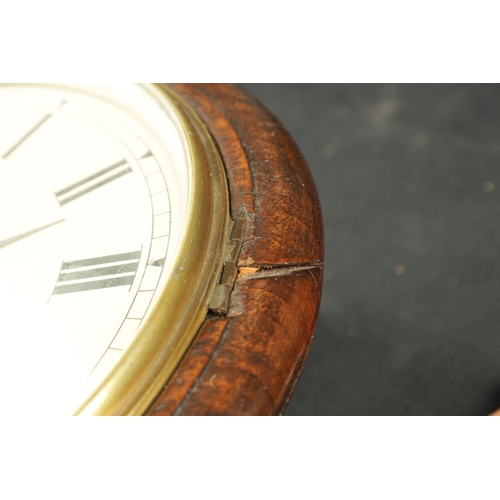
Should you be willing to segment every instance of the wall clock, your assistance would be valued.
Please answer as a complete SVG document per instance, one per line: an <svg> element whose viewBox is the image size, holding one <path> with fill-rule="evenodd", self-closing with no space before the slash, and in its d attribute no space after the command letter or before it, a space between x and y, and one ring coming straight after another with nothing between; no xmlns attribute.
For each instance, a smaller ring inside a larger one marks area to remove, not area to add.
<svg viewBox="0 0 500 500"><path fill-rule="evenodd" d="M2 378L5 408L29 404L43 414L168 415L280 414L284 411L305 361L317 318L322 282L323 237L320 207L312 179L298 148L277 120L248 93L232 85L9 85L0 85L0 290L4 320Z"/></svg>

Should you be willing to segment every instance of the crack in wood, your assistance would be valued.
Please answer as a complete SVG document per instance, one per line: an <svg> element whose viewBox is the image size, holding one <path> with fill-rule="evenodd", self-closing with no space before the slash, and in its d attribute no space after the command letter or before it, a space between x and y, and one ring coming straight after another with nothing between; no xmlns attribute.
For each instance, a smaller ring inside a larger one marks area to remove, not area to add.
<svg viewBox="0 0 500 500"><path fill-rule="evenodd" d="M282 265L274 266L252 267L245 267L239 268L238 272L237 280L243 281L251 279L256 279L274 277L286 276L301 272L309 271L310 272L315 269L322 269L322 264L315 264L313 265ZM317 280L312 275L317 285Z"/></svg>

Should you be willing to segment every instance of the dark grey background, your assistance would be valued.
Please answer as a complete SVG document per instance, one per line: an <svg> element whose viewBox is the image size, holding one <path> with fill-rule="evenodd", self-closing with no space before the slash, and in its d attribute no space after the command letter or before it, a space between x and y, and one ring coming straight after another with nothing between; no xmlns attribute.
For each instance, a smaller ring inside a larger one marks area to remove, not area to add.
<svg viewBox="0 0 500 500"><path fill-rule="evenodd" d="M500 406L500 229L500 86L490 85L443 85L245 84L280 120L296 140L309 165L316 182L323 209L326 248L323 298L316 336L308 360L286 415L485 415Z"/></svg>

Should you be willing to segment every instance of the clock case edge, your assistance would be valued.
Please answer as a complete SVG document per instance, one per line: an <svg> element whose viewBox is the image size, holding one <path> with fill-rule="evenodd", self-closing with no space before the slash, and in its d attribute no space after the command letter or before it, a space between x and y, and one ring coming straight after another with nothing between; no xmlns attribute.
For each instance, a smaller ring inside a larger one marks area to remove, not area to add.
<svg viewBox="0 0 500 500"><path fill-rule="evenodd" d="M284 412L305 363L316 325L321 297L324 243L322 218L318 195L312 177L296 144L278 120L253 96L239 87L225 84L169 84L201 117L218 146L226 171L230 195L231 219L245 222L236 226L244 228L240 253L236 265L236 280L231 294L227 315L222 317L209 313L199 331L179 365L147 411L145 415L276 415Z"/></svg>

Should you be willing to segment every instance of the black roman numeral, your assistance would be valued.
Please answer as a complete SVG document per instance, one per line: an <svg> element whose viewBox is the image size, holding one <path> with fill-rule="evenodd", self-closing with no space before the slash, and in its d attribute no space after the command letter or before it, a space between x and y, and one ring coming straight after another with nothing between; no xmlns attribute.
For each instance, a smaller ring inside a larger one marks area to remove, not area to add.
<svg viewBox="0 0 500 500"><path fill-rule="evenodd" d="M121 177L132 171L131 167L127 164L126 160L122 160L95 173L54 193L60 205L62 206L84 195Z"/></svg>
<svg viewBox="0 0 500 500"><path fill-rule="evenodd" d="M93 290L98 289L129 285L133 283L139 262L141 251L118 254L67 262L63 262L57 282L52 295L54 295Z"/></svg>

